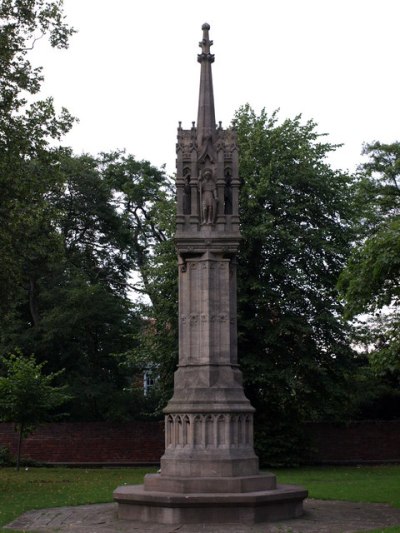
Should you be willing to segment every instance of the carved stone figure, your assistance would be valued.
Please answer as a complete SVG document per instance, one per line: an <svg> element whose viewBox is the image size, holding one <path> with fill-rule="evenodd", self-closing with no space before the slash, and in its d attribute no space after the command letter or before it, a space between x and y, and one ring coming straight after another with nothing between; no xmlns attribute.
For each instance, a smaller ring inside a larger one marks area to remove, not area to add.
<svg viewBox="0 0 400 533"><path fill-rule="evenodd" d="M231 215L232 213L232 172L230 168L225 169L225 175L224 198L224 214Z"/></svg>
<svg viewBox="0 0 400 533"><path fill-rule="evenodd" d="M183 214L188 215L192 214L191 213L191 192L190 179L190 175L186 175L185 178L185 183L183 189Z"/></svg>
<svg viewBox="0 0 400 533"><path fill-rule="evenodd" d="M202 220L202 224L213 224L215 220L216 208L218 200L217 191L212 172L210 169L205 169L202 173L200 184L200 197Z"/></svg>
<svg viewBox="0 0 400 533"><path fill-rule="evenodd" d="M303 512L302 503L308 492L300 487L277 484L275 474L259 471L253 440L253 408L244 393L237 352L236 259L241 238L238 207L239 167L235 130L228 130L225 135L221 124L216 127L211 67L215 57L210 51L209 24L202 25L203 38L200 44L202 52L198 57L201 67L197 128L193 123L191 130L178 129L177 171L178 207L175 243L178 255L179 285L179 362L174 378L174 392L165 409L165 451L160 460L161 468L159 474L147 474L143 485L121 486L115 490L114 497L118 504L118 516L122 519L169 524L198 524L196 531L203 530L203 523L231 523L246 524L299 516Z"/></svg>

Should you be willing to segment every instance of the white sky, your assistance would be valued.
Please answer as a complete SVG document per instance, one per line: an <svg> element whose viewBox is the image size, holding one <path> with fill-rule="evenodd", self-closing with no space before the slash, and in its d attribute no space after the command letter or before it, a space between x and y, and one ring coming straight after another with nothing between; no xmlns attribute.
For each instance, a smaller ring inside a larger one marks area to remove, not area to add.
<svg viewBox="0 0 400 533"><path fill-rule="evenodd" d="M176 132L178 121L187 129L196 118L200 67L197 61L198 43L202 37L201 25L206 21L211 25L210 38L214 40L212 51L216 57L213 69L216 118L228 126L237 107L247 102L258 111L264 106L269 113L279 107L281 120L302 113L304 120L313 119L319 124L318 131L330 134L329 141L346 144L331 161L333 165L353 171L361 159L362 142L376 140L391 142L400 139L399 73L400 31L400 0L204 0L197 2L189 0L63 0L69 23L78 30L66 51L52 50L43 42L38 42L32 56L33 63L44 67L45 82L42 95L53 95L57 106L67 107L80 121L64 141L78 153L106 151L124 147L138 159L147 159L157 166L165 163L169 172L174 172Z"/></svg>

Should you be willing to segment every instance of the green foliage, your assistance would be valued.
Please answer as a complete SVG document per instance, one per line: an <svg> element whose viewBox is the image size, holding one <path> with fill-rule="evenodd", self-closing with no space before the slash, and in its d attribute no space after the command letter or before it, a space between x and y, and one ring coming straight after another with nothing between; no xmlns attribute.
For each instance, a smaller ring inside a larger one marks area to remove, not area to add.
<svg viewBox="0 0 400 533"><path fill-rule="evenodd" d="M0 397L1 421L14 422L19 425L23 425L25 431L29 432L40 423L44 421L52 410L66 401L69 397L65 391L65 387L58 387L53 385L53 381L59 377L62 372L52 373L45 376L42 372L45 363L37 363L34 356L27 357L12 354L7 357L3 357L1 363L3 373L0 377Z"/></svg>
<svg viewBox="0 0 400 533"><path fill-rule="evenodd" d="M44 363L37 363L33 355L29 357L13 354L2 358L1 363L2 376L0 374L0 421L14 422L20 436L17 460L17 468L19 469L21 446L21 439L29 434L42 422L46 421L55 409L67 401L71 397L65 392L67 388L53 385L54 381L59 377L62 371L46 375L42 373Z"/></svg>
<svg viewBox="0 0 400 533"><path fill-rule="evenodd" d="M269 117L263 110L258 117L248 105L238 111L234 121L238 134L240 153L240 174L243 181L240 194L241 224L243 239L238 261L239 352L244 373L247 393L257 410L256 427L260 428L259 450L263 462L276 463L286 459L292 462L297 459L289 451L296 452L298 461L304 446L297 447L303 438L301 428L303 421L347 416L346 410L351 408L351 375L353 371L353 354L349 347L348 331L340 318L341 309L335 286L341 269L349 252L352 233L352 178L330 168L324 158L337 147L322 141L312 121L302 125L300 117L279 124L276 113ZM278 443L276 439L285 439L285 448ZM274 432L279 426L279 435Z"/></svg>
<svg viewBox="0 0 400 533"><path fill-rule="evenodd" d="M130 251L133 267L137 274L137 280L132 287L138 294L143 296L136 309L137 313L145 318L135 336L135 341L124 355L125 361L124 365L137 375L145 373L153 377L155 384L152 391L152 398L148 397L147 408L143 407L148 416L151 408L157 417L172 393L173 374L177 361L177 343L178 339L177 306L178 302L177 287L176 256L173 240L175 216L175 198L172 180L159 170L144 161L138 162L131 156L121 153L103 154L104 176L118 199L118 208L130 231Z"/></svg>
<svg viewBox="0 0 400 533"><path fill-rule="evenodd" d="M10 451L8 447L4 446L0 446L0 467L11 466L15 463L14 462Z"/></svg>
<svg viewBox="0 0 400 533"><path fill-rule="evenodd" d="M348 304L346 310L346 317L351 317L367 310L373 311L389 305L398 300L400 296L400 218L396 217L382 223L379 228L367 239L363 245L355 250L341 279L341 287L346 287L346 297Z"/></svg>
<svg viewBox="0 0 400 533"><path fill-rule="evenodd" d="M167 246L162 230L155 223L163 214L160 189L163 182L168 183L166 175L146 162L136 162L132 156L126 156L122 153L103 154L98 158L87 155L76 157L65 150L60 152L56 168L57 180L44 197L40 220L37 225L29 223L26 228L29 238L20 256L21 272L19 280L7 275L5 282L15 294L14 301L4 309L0 326L0 349L6 352L18 347L25 353L34 352L40 361L48 359L51 372L66 368L65 380L70 386L74 396L68 407L74 419L122 419L137 414L138 402L132 388L136 374L141 380L140 369L131 364L126 364L127 353L135 350L140 339L136 340L142 328L142 319L130 300L132 290L150 293L154 307L160 308L164 305L151 281L153 267L162 249ZM131 271L137 271L145 281L140 287L131 282ZM38 177L45 175L48 169L35 160L35 170ZM158 211L158 219L153 214Z"/></svg>
<svg viewBox="0 0 400 533"><path fill-rule="evenodd" d="M155 381L154 392L158 397L156 412L159 414L172 395L173 387L173 376L178 359L178 295L176 257L176 252L172 238L155 246L154 253L146 268L146 274L148 281L152 288L151 295L153 304L149 306L141 306L141 314L147 317L137 337L137 343L129 353L129 364L150 374Z"/></svg>
<svg viewBox="0 0 400 533"><path fill-rule="evenodd" d="M104 179L112 191L122 219L128 228L130 245L129 253L134 265L134 269L140 273L140 280L139 284L134 285L133 289L149 297L153 305L157 305L160 296L158 288L153 286L152 279L153 263L157 263L157 255L163 253L163 249L170 240L173 230L173 194L172 182L163 171L156 168L146 161L136 161L132 155L126 155L121 151L108 154L103 154L100 162L103 167Z"/></svg>
<svg viewBox="0 0 400 533"><path fill-rule="evenodd" d="M340 278L338 286L346 301L346 318L356 318L358 341L365 346L371 366L377 375L397 380L400 378L400 258L400 143L387 144L375 143L364 146L364 153L370 157L369 161L359 168L360 177L358 191L360 201L363 205L361 223L359 229L358 242Z"/></svg>
<svg viewBox="0 0 400 533"><path fill-rule="evenodd" d="M255 415L255 450L262 468L267 467L271 467L275 468L284 466L291 467L306 463L312 452L312 448L300 420L296 416L295 410L283 410L278 414L274 408L268 411L268 416L259 410ZM277 418L270 419L271 415Z"/></svg>
<svg viewBox="0 0 400 533"><path fill-rule="evenodd" d="M0 19L1 23L0 44L1 83L0 88L0 145L1 149L15 150L10 141L18 141L17 147L30 155L46 145L46 138L58 138L69 122L68 114L65 110L58 121L55 115L51 99L35 102L27 106L26 94L34 95L39 92L43 78L40 68L33 68L28 57L29 50L32 50L37 40L45 36L49 39L51 46L59 48L67 48L69 37L75 32L64 21L62 0L3 0L0 6Z"/></svg>
<svg viewBox="0 0 400 533"><path fill-rule="evenodd" d="M47 224L42 224L47 209L45 197L57 182L58 149L50 147L74 124L71 116L64 108L58 116L52 99L33 101L34 96L39 92L43 78L40 68L33 68L29 60L29 53L38 38L47 36L52 46L63 48L67 47L69 37L74 31L65 24L61 1L47 2L43 0L3 0L0 6L0 186L2 193L0 200L0 254L2 258L2 268L0 274L0 308L7 309L17 295L24 269L24 255L35 254L37 248L52 244L46 241ZM36 167L37 162L42 168L39 176ZM36 238L40 232L42 239Z"/></svg>

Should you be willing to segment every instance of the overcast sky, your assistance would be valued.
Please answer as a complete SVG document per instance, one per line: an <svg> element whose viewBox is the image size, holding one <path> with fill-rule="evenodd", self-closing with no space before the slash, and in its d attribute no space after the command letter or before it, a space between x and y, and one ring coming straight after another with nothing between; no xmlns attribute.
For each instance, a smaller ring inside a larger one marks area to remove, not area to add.
<svg viewBox="0 0 400 533"><path fill-rule="evenodd" d="M400 30L400 0L204 0L196 2L189 0L63 0L68 22L78 30L67 51L51 50L45 42L38 42L32 56L33 63L44 67L45 82L42 94L54 96L57 107L66 106L80 121L64 141L78 153L106 151L122 147L139 159L147 159L157 166L165 163L169 172L174 172L176 132L179 119L185 129L196 119L200 68L197 58L202 23L209 22L215 57L213 68L216 119L228 126L237 108L247 102L258 112L264 106L269 113L280 107L281 120L302 113L304 120L313 119L318 123L318 132L329 133L330 142L345 144L331 161L334 166L353 171L361 159L362 143L377 140L388 142L400 139L399 74Z"/></svg>

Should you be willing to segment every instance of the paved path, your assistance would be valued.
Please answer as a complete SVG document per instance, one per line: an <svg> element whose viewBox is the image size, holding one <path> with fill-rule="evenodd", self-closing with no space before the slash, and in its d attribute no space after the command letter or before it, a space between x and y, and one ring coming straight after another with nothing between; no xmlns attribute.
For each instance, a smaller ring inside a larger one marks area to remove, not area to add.
<svg viewBox="0 0 400 533"><path fill-rule="evenodd" d="M7 526L10 530L15 529L40 533L61 532L86 533L126 533L130 532L143 533L352 533L390 526L400 525L400 510L383 504L371 504L336 501L326 501L309 499L305 501L305 514L301 518L271 523L266 523L249 526L239 524L209 525L173 525L145 524L116 519L116 503L47 509L26 512L13 522Z"/></svg>

